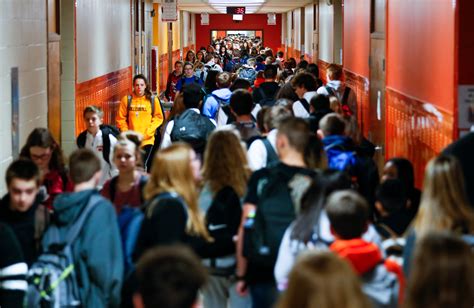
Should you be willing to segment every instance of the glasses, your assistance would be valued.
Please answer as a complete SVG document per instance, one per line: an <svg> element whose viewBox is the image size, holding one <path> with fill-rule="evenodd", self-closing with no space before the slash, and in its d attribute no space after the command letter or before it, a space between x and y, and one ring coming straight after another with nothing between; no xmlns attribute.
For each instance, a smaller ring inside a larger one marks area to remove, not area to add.
<svg viewBox="0 0 474 308"><path fill-rule="evenodd" d="M51 156L51 152L47 153L39 155L34 154L30 154L32 160L43 160L47 159Z"/></svg>

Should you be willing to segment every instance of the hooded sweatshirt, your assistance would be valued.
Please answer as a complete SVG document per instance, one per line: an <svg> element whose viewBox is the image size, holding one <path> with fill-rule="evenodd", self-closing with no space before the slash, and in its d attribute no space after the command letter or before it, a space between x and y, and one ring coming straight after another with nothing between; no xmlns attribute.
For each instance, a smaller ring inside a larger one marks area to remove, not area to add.
<svg viewBox="0 0 474 308"><path fill-rule="evenodd" d="M107 199L103 198L103 202L99 203L89 214L78 237L73 244L72 249L76 268L80 278L80 291L83 307L120 307L120 295L123 273L123 260L120 236L115 212L113 206ZM59 227L61 232L66 232L78 218L87 205L91 196L100 192L94 190L86 190L78 192L61 194L56 198L53 206L55 210L53 220Z"/></svg>
<svg viewBox="0 0 474 308"><path fill-rule="evenodd" d="M209 118L217 120L218 110L219 112L220 103L229 104L230 98L232 94L232 93L229 88L221 88L223 89L218 89L213 91L211 95L207 97L208 98L204 101L203 110L203 115L207 116Z"/></svg>
<svg viewBox="0 0 474 308"><path fill-rule="evenodd" d="M373 303L375 307L397 307L398 302L402 302L404 283L401 273L401 269L392 262L384 259L377 245L367 242L360 238L347 240L337 240L330 246L330 250L349 262L355 271L362 279L364 292Z"/></svg>

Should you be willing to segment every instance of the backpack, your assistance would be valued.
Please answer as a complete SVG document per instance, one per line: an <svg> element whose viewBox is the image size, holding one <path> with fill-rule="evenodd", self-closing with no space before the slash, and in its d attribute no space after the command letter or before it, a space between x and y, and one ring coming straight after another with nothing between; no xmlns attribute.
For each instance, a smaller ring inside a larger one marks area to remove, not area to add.
<svg viewBox="0 0 474 308"><path fill-rule="evenodd" d="M78 278L75 271L76 261L73 254L72 246L82 230L87 217L98 204L103 201L103 197L97 194L91 196L86 206L75 222L68 228L65 237L61 236L60 227L53 223L49 227L45 233L43 239L43 252L29 270L27 275L28 287L25 297L25 307L81 307L81 302L80 291ZM84 280L85 276L80 278Z"/></svg>
<svg viewBox="0 0 474 308"><path fill-rule="evenodd" d="M162 136L161 132L162 124L155 129L154 142L154 147L158 147L160 145L161 141L161 136ZM151 114L152 118L153 118L155 111L155 103L154 105L155 100L155 96L151 95L150 101L151 105ZM126 118L128 119L129 113L130 107L131 109L132 100L132 96L128 94L127 98L128 102L127 107L127 114ZM163 124L165 121L165 114L161 100L158 99L160 109L163 116Z"/></svg>
<svg viewBox="0 0 474 308"><path fill-rule="evenodd" d="M232 117L230 110L229 104L230 100L230 96L228 99L223 99L212 93L208 94L207 93L203 99L202 107L203 105L203 108L207 100L211 97L213 97L219 105L219 107L217 111L217 113L220 111L218 110L225 108L224 112L228 118L231 117ZM215 117L213 118L217 118L218 115L217 114L213 116Z"/></svg>
<svg viewBox="0 0 474 308"><path fill-rule="evenodd" d="M210 133L215 129L215 125L206 117L192 110L188 109L180 115L175 118L173 128L170 134L171 142L182 141L190 144L193 149L198 153L202 154L204 150L207 139Z"/></svg>
<svg viewBox="0 0 474 308"><path fill-rule="evenodd" d="M270 142L267 138L263 138L262 141L265 147L267 153L267 157L266 164L267 167L276 163L279 162L279 157L277 153L274 149Z"/></svg>
<svg viewBox="0 0 474 308"><path fill-rule="evenodd" d="M332 144L325 147L325 151L327 156L328 166L330 169L334 169L342 171L347 171L351 176L355 176L353 168L357 163L357 155L355 151L348 151L343 149L337 144Z"/></svg>
<svg viewBox="0 0 474 308"><path fill-rule="evenodd" d="M394 261L401 266L403 265L403 252L406 244L406 240L404 236L398 236L391 228L384 224L380 223L376 225L390 236L383 238L381 245L384 252L386 256Z"/></svg>
<svg viewBox="0 0 474 308"><path fill-rule="evenodd" d="M110 125L100 125L99 127L102 132L103 148L102 152L103 158L110 166L111 164L110 159L111 147L109 135L112 135L117 138L120 133L119 129L114 126ZM86 143L87 129L80 134L79 135L76 141L78 148L84 148Z"/></svg>
<svg viewBox="0 0 474 308"><path fill-rule="evenodd" d="M353 114L348 105L348 98L351 90L350 87L345 86L344 92L341 101L342 110L345 116L352 116ZM337 94L334 89L328 86L325 86L325 88L329 94L329 95L337 97L339 97L335 94Z"/></svg>
<svg viewBox="0 0 474 308"><path fill-rule="evenodd" d="M271 107L274 106L276 101L275 96L272 97L267 95L263 89L258 87L256 91L260 92L261 98L259 102L256 102L261 106L267 106Z"/></svg>
<svg viewBox="0 0 474 308"><path fill-rule="evenodd" d="M281 171L277 168L270 168L268 177L261 178L257 185L257 193L259 200L251 226L247 221L244 225L244 238L243 253L249 262L256 266L264 269L273 270L277 258L279 247L285 231L290 224L296 217L299 210L299 204L298 202L305 191L300 188L306 186L301 184L301 180L311 183L311 178L309 175L297 174L291 177Z"/></svg>
<svg viewBox="0 0 474 308"><path fill-rule="evenodd" d="M247 80L253 85L254 82L256 78L257 73L254 68L248 67L241 67L238 73L238 78L246 79Z"/></svg>

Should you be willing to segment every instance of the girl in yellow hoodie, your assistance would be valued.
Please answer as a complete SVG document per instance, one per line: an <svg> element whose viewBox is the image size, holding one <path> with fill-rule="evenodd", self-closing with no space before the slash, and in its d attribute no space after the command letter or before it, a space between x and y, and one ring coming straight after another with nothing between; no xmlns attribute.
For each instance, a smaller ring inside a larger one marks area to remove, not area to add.
<svg viewBox="0 0 474 308"><path fill-rule="evenodd" d="M151 170L151 165L154 151L160 144L155 145L155 132L162 124L164 119L163 112L158 97L154 96L153 109L151 103L152 94L150 90L148 82L145 76L139 74L133 77L133 92L131 96L131 102L129 105L129 96L124 96L121 101L116 119L116 124L121 132L132 130L143 134L143 141L141 146L145 154L144 162L147 170Z"/></svg>

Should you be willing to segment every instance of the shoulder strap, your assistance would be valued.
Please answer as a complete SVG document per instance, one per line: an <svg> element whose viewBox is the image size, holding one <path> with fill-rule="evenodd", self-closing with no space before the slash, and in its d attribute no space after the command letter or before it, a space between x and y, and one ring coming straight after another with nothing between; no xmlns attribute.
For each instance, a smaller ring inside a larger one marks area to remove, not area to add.
<svg viewBox="0 0 474 308"><path fill-rule="evenodd" d="M85 131L81 132L77 138L76 143L78 147L79 148L83 148L85 147L87 131L86 129Z"/></svg>
<svg viewBox="0 0 474 308"><path fill-rule="evenodd" d="M333 96L337 96L336 95L333 88L326 85L325 88L329 95Z"/></svg>
<svg viewBox="0 0 474 308"><path fill-rule="evenodd" d="M91 211L95 208L97 204L103 200L101 196L93 194L90 198L87 205L86 206L76 221L67 232L66 241L67 244L70 245L73 243L83 228L86 219L89 215Z"/></svg>
<svg viewBox="0 0 474 308"><path fill-rule="evenodd" d="M278 155L274 149L270 142L267 138L263 138L262 141L266 149L267 155L267 166L268 168L268 164L275 161L278 161L279 159Z"/></svg>
<svg viewBox="0 0 474 308"><path fill-rule="evenodd" d="M348 88L347 85L344 90L344 91L341 103L343 105L347 105L348 101L348 98L351 90L349 86Z"/></svg>
<svg viewBox="0 0 474 308"><path fill-rule="evenodd" d="M155 100L155 96L153 95L152 94L150 99L151 107L151 115L153 118L155 111L155 106L154 102Z"/></svg>
<svg viewBox="0 0 474 308"><path fill-rule="evenodd" d="M131 107L132 101L132 97L133 96L129 95L127 97L127 120L128 122L129 111Z"/></svg>
<svg viewBox="0 0 474 308"><path fill-rule="evenodd" d="M399 237L390 227L385 224L381 223L379 223L378 226L379 227L385 231L390 235L390 238L395 239L397 239Z"/></svg>
<svg viewBox="0 0 474 308"><path fill-rule="evenodd" d="M111 147L110 138L109 136L110 130L106 128L107 129L101 129L102 133L103 147L102 154L105 161L110 165L110 153Z"/></svg>
<svg viewBox="0 0 474 308"><path fill-rule="evenodd" d="M305 98L301 98L300 101L302 105L309 114L310 111L310 106L308 102Z"/></svg>
<svg viewBox="0 0 474 308"><path fill-rule="evenodd" d="M144 188L148 181L148 177L145 175L143 173L140 177L139 181L139 185L141 194L141 199L142 205L144 202L144 198L143 194Z"/></svg>
<svg viewBox="0 0 474 308"><path fill-rule="evenodd" d="M109 190L110 200L113 204L114 203L115 195L117 188L118 176L114 176L110 181Z"/></svg>

